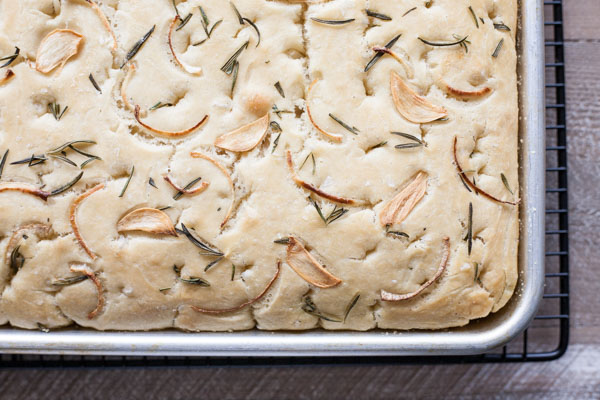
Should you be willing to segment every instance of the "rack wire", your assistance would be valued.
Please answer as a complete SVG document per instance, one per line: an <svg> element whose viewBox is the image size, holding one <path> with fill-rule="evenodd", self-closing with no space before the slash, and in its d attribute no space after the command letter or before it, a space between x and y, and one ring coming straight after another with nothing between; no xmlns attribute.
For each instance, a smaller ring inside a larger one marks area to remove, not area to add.
<svg viewBox="0 0 600 400"><path fill-rule="evenodd" d="M554 360L562 356L567 351L569 336L569 280L567 158L566 101L562 0L545 0L544 5L545 14L546 82L546 187L546 259L545 292L538 314L528 328L518 337L506 345L490 353L470 356L414 357L372 357L358 358L354 357L320 358L311 357L299 358L271 358L147 357L91 356L0 355L0 368L47 367L144 367L249 365L328 364L357 364L374 363L378 364L419 363L525 362Z"/></svg>

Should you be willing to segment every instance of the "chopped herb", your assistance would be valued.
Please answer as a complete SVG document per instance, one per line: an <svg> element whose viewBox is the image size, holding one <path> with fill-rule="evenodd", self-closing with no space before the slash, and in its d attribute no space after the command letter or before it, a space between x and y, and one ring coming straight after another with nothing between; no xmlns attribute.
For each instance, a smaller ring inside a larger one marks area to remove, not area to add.
<svg viewBox="0 0 600 400"><path fill-rule="evenodd" d="M329 114L330 118L331 118L347 130L355 135L358 135L360 131L355 127L352 127L347 124L334 115L330 113Z"/></svg>
<svg viewBox="0 0 600 400"><path fill-rule="evenodd" d="M379 13L368 9L365 10L365 11L368 16L371 17L386 21L391 21L392 19L392 18L384 14Z"/></svg>
<svg viewBox="0 0 600 400"><path fill-rule="evenodd" d="M468 250L468 254L470 257L472 248L473 232L473 207L471 201L469 204L468 230L467 234Z"/></svg>
<svg viewBox="0 0 600 400"><path fill-rule="evenodd" d="M232 282L234 280L235 274L236 269L235 264L232 264L232 268L231 279Z"/></svg>
<svg viewBox="0 0 600 400"><path fill-rule="evenodd" d="M22 268L25 262L25 258L24 257L20 252L20 245L17 245L12 251L10 257L10 266L12 270L16 273Z"/></svg>
<svg viewBox="0 0 600 400"><path fill-rule="evenodd" d="M59 286L59 287L72 285L83 281L88 279L88 275L75 275L77 276L73 276L59 279L55 280L51 283L54 286Z"/></svg>
<svg viewBox="0 0 600 400"><path fill-rule="evenodd" d="M283 89L279 81L274 84L274 85L277 90L282 97L283 98L285 98L285 94Z"/></svg>
<svg viewBox="0 0 600 400"><path fill-rule="evenodd" d="M343 208L339 208L335 204L334 208L326 218L324 215L320 207L316 201L309 196L307 198L312 205L313 205L317 212L319 216L322 220L326 226L330 224L340 218L348 212L348 210Z"/></svg>
<svg viewBox="0 0 600 400"><path fill-rule="evenodd" d="M6 162L9 151L9 149L7 149L4 154L0 162L0 179L2 176L3 170Z"/></svg>
<svg viewBox="0 0 600 400"><path fill-rule="evenodd" d="M224 257L220 257L211 262L206 266L204 270L205 272L209 270L211 268L217 264L224 259L222 258Z"/></svg>
<svg viewBox="0 0 600 400"><path fill-rule="evenodd" d="M164 211L169 209L173 207L169 206L166 206L166 207L159 208L160 211Z"/></svg>
<svg viewBox="0 0 600 400"><path fill-rule="evenodd" d="M506 177L502 172L501 174L501 179L504 185L509 192L514 195L514 194L509 185L508 181Z"/></svg>
<svg viewBox="0 0 600 400"><path fill-rule="evenodd" d="M190 242L204 251L205 251L205 255L215 256L220 257L224 256L224 253L217 249L213 246L207 243L202 239L193 235L182 222L181 226L181 230L176 229L177 232L183 234L187 237Z"/></svg>
<svg viewBox="0 0 600 400"><path fill-rule="evenodd" d="M493 58L497 58L499 54L503 44L504 40L505 39L501 39L495 49L492 55Z"/></svg>
<svg viewBox="0 0 600 400"><path fill-rule="evenodd" d="M408 239L409 237L409 235L407 233L399 231L386 231L386 235L391 235L397 237L403 237Z"/></svg>
<svg viewBox="0 0 600 400"><path fill-rule="evenodd" d="M275 121L271 121L270 123L270 127L273 132L282 132L282 129L279 123Z"/></svg>
<svg viewBox="0 0 600 400"><path fill-rule="evenodd" d="M121 198L123 197L126 191L133 176L135 170L135 166L132 166L131 171L127 180L119 196L117 197Z"/></svg>
<svg viewBox="0 0 600 400"><path fill-rule="evenodd" d="M83 176L84 172L83 171L79 174L72 180L66 184L54 190L50 193L50 196L55 196L62 193L66 191L76 184L81 178Z"/></svg>
<svg viewBox="0 0 600 400"><path fill-rule="evenodd" d="M102 93L101 89L96 81L93 76L91 72L89 75L89 79L96 90L101 94L103 94Z"/></svg>
<svg viewBox="0 0 600 400"><path fill-rule="evenodd" d="M431 46L441 47L445 47L457 45L462 45L466 40L467 42L468 35L463 38L453 42L434 42L418 37L419 40L424 43Z"/></svg>
<svg viewBox="0 0 600 400"><path fill-rule="evenodd" d="M274 243L279 244L286 245L290 243L290 239L288 238L284 238L282 239L278 239L274 241Z"/></svg>
<svg viewBox="0 0 600 400"><path fill-rule="evenodd" d="M234 91L237 81L239 70L239 62L237 61L236 60L233 67L232 77L232 81L231 92L233 96Z"/></svg>
<svg viewBox="0 0 600 400"><path fill-rule="evenodd" d="M311 20L315 21L315 22L324 24L333 25L342 25L350 23L354 21L355 20L354 18L350 19L342 20L328 20L317 18L312 17Z"/></svg>
<svg viewBox="0 0 600 400"><path fill-rule="evenodd" d="M28 164L29 167L37 165L45 162L48 159L43 155L38 155L32 154L32 156L28 158L20 160L10 163L10 165L15 165Z"/></svg>
<svg viewBox="0 0 600 400"><path fill-rule="evenodd" d="M368 151L385 146L388 142L386 141L382 141L384 142L377 143L376 145L372 146L366 150Z"/></svg>
<svg viewBox="0 0 600 400"><path fill-rule="evenodd" d="M48 104L48 108L52 114L54 116L55 120L60 121L60 120L68 109L68 105L61 111L61 105L55 102L53 102Z"/></svg>
<svg viewBox="0 0 600 400"><path fill-rule="evenodd" d="M470 12L476 25L477 29L479 29L479 23L476 15L471 5L470 7L469 5L468 9Z"/></svg>
<svg viewBox="0 0 600 400"><path fill-rule="evenodd" d="M166 288L161 288L160 287L159 292L161 292L167 291L173 288L170 287L164 287Z"/></svg>
<svg viewBox="0 0 600 400"><path fill-rule="evenodd" d="M150 106L149 111L153 111L164 107L171 107L175 105L171 103L163 103L159 101L151 107Z"/></svg>
<svg viewBox="0 0 600 400"><path fill-rule="evenodd" d="M459 173L459 177L465 188L470 192L472 192L472 191L466 183L461 173L460 175Z"/></svg>
<svg viewBox="0 0 600 400"><path fill-rule="evenodd" d="M335 322L343 322L342 319L338 319L333 317L326 316L319 312L316 306L312 300L308 295L305 299L304 303L302 306L302 310L307 313L314 316L324 320L326 321Z"/></svg>
<svg viewBox="0 0 600 400"><path fill-rule="evenodd" d="M230 4L238 19L238 21L240 25L244 25L244 20L237 8L232 1Z"/></svg>
<svg viewBox="0 0 600 400"><path fill-rule="evenodd" d="M187 278L179 278L179 280L185 283L205 287L210 287L210 283L207 281L201 278L197 277L191 277Z"/></svg>
<svg viewBox="0 0 600 400"><path fill-rule="evenodd" d="M189 21L193 15L192 13L189 13L185 18L181 20L181 16L180 18L181 22L179 26L174 30L177 31L178 31L182 29Z"/></svg>
<svg viewBox="0 0 600 400"><path fill-rule="evenodd" d="M185 193L185 192L191 188L198 182L203 178L199 177L197 178L196 178L183 187L181 191L179 191L173 196L173 200L179 200Z"/></svg>
<svg viewBox="0 0 600 400"><path fill-rule="evenodd" d="M373 58L369 61L364 70L364 72L368 72L368 70L372 68L377 62L385 53L381 52L377 52ZM401 34L399 34L387 43L384 47L388 49L390 49L398 40L401 36Z"/></svg>
<svg viewBox="0 0 600 400"><path fill-rule="evenodd" d="M276 104L275 103L272 107L272 111L280 118L281 118L281 113L292 113L292 111L286 110L279 110Z"/></svg>
<svg viewBox="0 0 600 400"><path fill-rule="evenodd" d="M77 151L75 147L73 146L76 144L96 144L96 142L91 140L77 140L75 141L71 141L64 144L60 146L50 150L47 152L48 154L59 153L68 148L70 148ZM86 155L88 154L83 154Z"/></svg>
<svg viewBox="0 0 600 400"><path fill-rule="evenodd" d="M357 303L360 297L360 293L356 293L347 306L344 315L344 317L342 322L345 323L346 320L351 311Z"/></svg>
<svg viewBox="0 0 600 400"><path fill-rule="evenodd" d="M410 9L403 14L402 17L404 17L413 11L414 11L418 8L416 7L414 7Z"/></svg>
<svg viewBox="0 0 600 400"><path fill-rule="evenodd" d="M260 43L261 39L261 35L259 30L257 26L249 19L244 17L243 20L252 26L256 32L258 37L257 43L255 47L258 47Z"/></svg>
<svg viewBox="0 0 600 400"><path fill-rule="evenodd" d="M506 25L502 22L498 23L494 23L493 25L495 29L503 31L511 31L511 29Z"/></svg>
<svg viewBox="0 0 600 400"><path fill-rule="evenodd" d="M127 54L124 61L121 66L120 68L123 68L139 51L152 34L154 32L156 25L154 25L138 42L134 44L134 45L131 49ZM175 0L173 0L173 3L175 7ZM177 10L176 6L175 9Z"/></svg>
<svg viewBox="0 0 600 400"><path fill-rule="evenodd" d="M155 187L153 188L158 189L154 180L152 177L150 177L148 182L150 186Z"/></svg>
<svg viewBox="0 0 600 400"><path fill-rule="evenodd" d="M281 132L279 132L279 133L275 139L273 144L272 153L273 154L277 147L278 146L281 135Z"/></svg>
<svg viewBox="0 0 600 400"><path fill-rule="evenodd" d="M479 265L476 261L475 263L474 274L474 282L477 282L478 277L479 273Z"/></svg>
<svg viewBox="0 0 600 400"><path fill-rule="evenodd" d="M312 173L314 176L316 169L316 161L313 153L311 151L304 160L299 169L302 169L309 157L311 157L313 166Z"/></svg>
<svg viewBox="0 0 600 400"><path fill-rule="evenodd" d="M18 47L15 47L15 53L9 56L7 56L0 58L0 61L6 61L5 63L0 66L0 68L3 68L8 66L13 63L15 59L19 56L20 50Z"/></svg>
<svg viewBox="0 0 600 400"><path fill-rule="evenodd" d="M424 142L420 139L413 135L407 133L399 132L392 131L391 134L397 135L413 141L417 143L412 144L415 145L424 145ZM398 148L397 145L396 148ZM412 146L415 147L417 146Z"/></svg>
<svg viewBox="0 0 600 400"><path fill-rule="evenodd" d="M238 57L239 57L243 50L247 48L250 41L246 41L228 60L221 68L221 72L222 71L229 75L234 71L234 67Z"/></svg>
<svg viewBox="0 0 600 400"><path fill-rule="evenodd" d="M178 9L176 5L176 0L172 0L172 3L174 8L177 15L178 16L180 16Z"/></svg>
<svg viewBox="0 0 600 400"><path fill-rule="evenodd" d="M404 144L400 144L393 146L397 149L410 149L420 147L422 146L422 144L416 143L406 143Z"/></svg>

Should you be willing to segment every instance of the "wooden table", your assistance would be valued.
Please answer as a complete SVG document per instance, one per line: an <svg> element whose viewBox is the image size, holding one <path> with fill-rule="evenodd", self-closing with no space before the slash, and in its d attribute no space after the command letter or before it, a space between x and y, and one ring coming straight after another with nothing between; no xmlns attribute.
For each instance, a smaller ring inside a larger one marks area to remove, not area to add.
<svg viewBox="0 0 600 400"><path fill-rule="evenodd" d="M407 366L265 367L222 367L179 369L39 370L0 371L0 399L30 399L50 396L65 399L157 399L300 398L354 399L367 398L487 398L491 397L530 398L600 398L600 272L600 247L597 243L600 230L600 124L600 0L565 0L569 150L570 220L572 316L571 323L571 343L567 354L557 361L544 363L469 365Z"/></svg>

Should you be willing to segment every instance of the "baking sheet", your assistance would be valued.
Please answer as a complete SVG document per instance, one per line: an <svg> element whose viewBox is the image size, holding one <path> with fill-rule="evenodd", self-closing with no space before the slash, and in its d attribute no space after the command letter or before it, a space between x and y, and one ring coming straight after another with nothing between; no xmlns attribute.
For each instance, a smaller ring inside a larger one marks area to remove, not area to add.
<svg viewBox="0 0 600 400"><path fill-rule="evenodd" d="M519 253L519 281L515 293L508 304L497 313L461 328L438 331L420 331L398 332L377 330L366 332L337 332L327 331L277 332L251 331L227 333L188 333L173 331L143 332L102 332L87 330L61 330L48 333L15 329L8 327L0 328L0 353L15 353L103 355L206 356L276 356L441 355L462 355L482 353L502 345L524 330L534 316L543 293L544 275L545 158L544 65L543 6L541 1L523 1L521 7L519 41L520 113L520 131L521 233Z"/></svg>

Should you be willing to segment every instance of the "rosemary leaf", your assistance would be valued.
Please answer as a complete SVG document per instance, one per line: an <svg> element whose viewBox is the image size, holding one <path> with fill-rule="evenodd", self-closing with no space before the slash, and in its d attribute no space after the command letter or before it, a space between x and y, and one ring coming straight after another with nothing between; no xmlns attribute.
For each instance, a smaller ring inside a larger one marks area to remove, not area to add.
<svg viewBox="0 0 600 400"><path fill-rule="evenodd" d="M48 106L49 109L56 121L60 121L60 120L63 116L69 107L67 106L61 111L61 107L59 103L53 102L54 103L49 103Z"/></svg>
<svg viewBox="0 0 600 400"><path fill-rule="evenodd" d="M392 131L391 134L397 135L408 139L413 141L421 145L423 145L424 144L422 140L413 135L407 133L399 132Z"/></svg>
<svg viewBox="0 0 600 400"><path fill-rule="evenodd" d="M120 68L123 68L139 51L152 34L154 32L156 25L153 25L153 27L136 43L134 45L131 49L127 54L124 61L121 66ZM175 0L173 0L173 5L174 5L177 12L177 16L179 14L175 5Z"/></svg>
<svg viewBox="0 0 600 400"><path fill-rule="evenodd" d="M343 321L341 322L345 323L346 320L351 311L357 303L360 298L360 293L356 293L347 306L345 311Z"/></svg>
<svg viewBox="0 0 600 400"><path fill-rule="evenodd" d="M375 18L386 21L391 21L392 19L392 18L384 14L379 13L368 9L365 10L367 16Z"/></svg>
<svg viewBox="0 0 600 400"><path fill-rule="evenodd" d="M497 58L499 54L501 49L504 41L503 37L499 42L494 51L492 55L493 58Z"/></svg>
<svg viewBox="0 0 600 400"><path fill-rule="evenodd" d="M15 52L13 55L7 56L0 58L0 61L5 61L6 59L6 62L0 66L0 68L3 68L8 66L12 64L17 57L19 56L20 50L18 47L15 47Z"/></svg>
<svg viewBox="0 0 600 400"><path fill-rule="evenodd" d="M391 235L395 237L403 237L408 239L409 237L409 235L404 232L398 231L388 231L390 230L386 231L386 235Z"/></svg>
<svg viewBox="0 0 600 400"><path fill-rule="evenodd" d="M171 103L163 103L159 101L147 110L152 111L165 107L170 107L175 106Z"/></svg>
<svg viewBox="0 0 600 400"><path fill-rule="evenodd" d="M207 271L217 264L224 259L222 258L224 257L220 257L211 262L206 266L204 270L205 272Z"/></svg>
<svg viewBox="0 0 600 400"><path fill-rule="evenodd" d="M172 4L175 10L177 16L180 16L180 14L176 5L176 0L172 0Z"/></svg>
<svg viewBox="0 0 600 400"><path fill-rule="evenodd" d="M314 199L311 198L313 197L308 196L307 198L312 205L313 205L317 212L320 218L321 218L325 225L327 225L328 224L327 219L323 214L321 209L320 207Z"/></svg>
<svg viewBox="0 0 600 400"><path fill-rule="evenodd" d="M478 277L479 273L479 265L476 261L475 263L474 272L474 282L477 282Z"/></svg>
<svg viewBox="0 0 600 400"><path fill-rule="evenodd" d="M273 154L277 147L278 146L281 135L281 132L279 132L279 133L275 139L274 141L272 150L271 154Z"/></svg>
<svg viewBox="0 0 600 400"><path fill-rule="evenodd" d="M17 245L12 251L10 257L10 266L14 273L17 273L23 266L25 262L25 258L24 257L20 252L20 245Z"/></svg>
<svg viewBox="0 0 600 400"><path fill-rule="evenodd" d="M28 164L29 167L37 165L42 163L46 161L48 159L43 155L39 155L32 154L32 156L28 158L20 160L10 163L10 165L17 165Z"/></svg>
<svg viewBox="0 0 600 400"><path fill-rule="evenodd" d="M167 291L173 288L169 287L166 287L164 288L159 288L159 292L162 292Z"/></svg>
<svg viewBox="0 0 600 400"><path fill-rule="evenodd" d="M154 180L152 177L150 177L148 182L150 186L155 187L153 188L158 189Z"/></svg>
<svg viewBox="0 0 600 400"><path fill-rule="evenodd" d="M101 94L103 94L102 93L101 89L96 81L93 76L91 72L89 75L89 79L92 84L97 91Z"/></svg>
<svg viewBox="0 0 600 400"><path fill-rule="evenodd" d="M68 148L70 148L78 152L81 154L89 157L90 155L86 153L82 154L79 150L74 147L74 145L79 144L96 144L96 142L91 140L74 140L76 141L71 141L64 144L48 151L47 150L47 154L60 153Z"/></svg>
<svg viewBox="0 0 600 400"><path fill-rule="evenodd" d="M284 245L288 245L290 241L289 238L281 238L283 239L278 239L274 241L274 243Z"/></svg>
<svg viewBox="0 0 600 400"><path fill-rule="evenodd" d="M233 67L232 76L232 80L231 93L233 97L233 95L237 81L238 76L239 72L239 62L237 61L236 60Z"/></svg>
<svg viewBox="0 0 600 400"><path fill-rule="evenodd" d="M509 192L514 195L514 194L509 185L508 181L506 177L502 172L501 174L501 179L504 185Z"/></svg>
<svg viewBox="0 0 600 400"><path fill-rule="evenodd" d="M239 57L243 50L247 48L250 41L246 41L228 60L221 68L221 72L222 71L229 75L234 71L234 67L238 57Z"/></svg>
<svg viewBox="0 0 600 400"><path fill-rule="evenodd" d="M424 43L431 46L440 47L445 47L457 45L460 45L466 41L468 37L468 35L464 37L463 38L453 42L434 42L418 37L419 40Z"/></svg>
<svg viewBox="0 0 600 400"><path fill-rule="evenodd" d="M469 5L468 9L470 12L476 25L477 29L479 29L479 22L475 13L471 5L470 7Z"/></svg>
<svg viewBox="0 0 600 400"><path fill-rule="evenodd" d="M343 322L342 319L338 319L334 317L330 317L323 314L319 312L316 306L310 297L307 296L305 299L305 303L302 305L301 309L305 312L309 314L329 322Z"/></svg>
<svg viewBox="0 0 600 400"><path fill-rule="evenodd" d="M299 168L300 171L306 163L309 158L312 154L312 153L313 152L309 153L303 161Z"/></svg>
<svg viewBox="0 0 600 400"><path fill-rule="evenodd" d="M244 25L244 20L239 11L233 2L230 2L230 4L238 19L238 21L240 25Z"/></svg>
<svg viewBox="0 0 600 400"><path fill-rule="evenodd" d="M71 160L66 157L62 155L49 155L52 157L62 161L70 165L77 167L77 164Z"/></svg>
<svg viewBox="0 0 600 400"><path fill-rule="evenodd" d="M342 25L350 23L356 20L354 19L355 18L343 20L328 20L317 18L311 17L311 20L318 23L330 25Z"/></svg>
<svg viewBox="0 0 600 400"><path fill-rule="evenodd" d="M330 224L337 220L347 213L349 210L342 208L337 208L337 204L328 216L327 215L326 222L328 224Z"/></svg>
<svg viewBox="0 0 600 400"><path fill-rule="evenodd" d="M386 141L382 141L384 142L377 143L376 145L372 146L366 150L368 151L385 146L388 142Z"/></svg>
<svg viewBox="0 0 600 400"><path fill-rule="evenodd" d="M191 277L187 278L178 278L183 282L189 284L196 285L204 287L210 287L210 283L207 281L199 277Z"/></svg>
<svg viewBox="0 0 600 400"><path fill-rule="evenodd" d="M282 97L283 98L285 98L285 94L283 89L279 81L274 84L274 85L276 89Z"/></svg>
<svg viewBox="0 0 600 400"><path fill-rule="evenodd" d="M470 257L472 248L473 230L473 207L471 201L469 204L468 230L467 234L468 250L468 254Z"/></svg>
<svg viewBox="0 0 600 400"><path fill-rule="evenodd" d="M219 26L223 21L222 19L214 23L213 25L208 32L208 38L210 38L215 28Z"/></svg>
<svg viewBox="0 0 600 400"><path fill-rule="evenodd" d="M132 168L128 178L119 196L117 197L121 198L123 197L127 189L134 174L135 168L135 166L132 166Z"/></svg>
<svg viewBox="0 0 600 400"><path fill-rule="evenodd" d="M414 7L410 9L403 14L402 17L404 17L413 11L414 11L418 8L416 7Z"/></svg>
<svg viewBox="0 0 600 400"><path fill-rule="evenodd" d="M330 113L329 114L330 118L331 118L347 130L355 135L358 135L360 131L355 127L352 127L347 124L334 115Z"/></svg>
<svg viewBox="0 0 600 400"><path fill-rule="evenodd" d="M182 191L178 191L173 197L173 200L178 200L186 193L184 192L190 189L198 182L203 178L199 177L197 178L196 178L190 182L182 188Z"/></svg>
<svg viewBox="0 0 600 400"><path fill-rule="evenodd" d="M58 286L60 287L72 285L83 281L88 279L88 275L75 275L77 276L73 276L59 279L55 280L51 283L54 286Z"/></svg>
<svg viewBox="0 0 600 400"><path fill-rule="evenodd" d="M393 146L397 149L410 149L420 147L422 146L422 144L416 143L406 143L404 144L400 144Z"/></svg>
<svg viewBox="0 0 600 400"><path fill-rule="evenodd" d="M249 19L244 17L243 20L243 21L248 22L248 24L252 26L256 32L258 37L256 46L254 47L258 47L261 41L261 35L260 31L256 25Z"/></svg>
<svg viewBox="0 0 600 400"><path fill-rule="evenodd" d="M233 281L235 276L236 269L235 264L232 264L232 270L231 277L231 281Z"/></svg>
<svg viewBox="0 0 600 400"><path fill-rule="evenodd" d="M460 174L458 175L465 188L469 191L467 192L472 192L472 191L469 187L464 180L463 176L461 175L463 174Z"/></svg>
<svg viewBox="0 0 600 400"><path fill-rule="evenodd" d="M493 25L495 29L503 31L511 31L511 29L506 25L502 22L498 23L494 23Z"/></svg>
<svg viewBox="0 0 600 400"><path fill-rule="evenodd" d="M0 162L0 179L2 176L3 170L8 156L9 150L10 149L7 149L4 154Z"/></svg>
<svg viewBox="0 0 600 400"><path fill-rule="evenodd" d="M187 25L187 24L193 15L194 14L190 13L183 19L182 19L180 24L175 30L175 31L179 31L180 30Z"/></svg>
<svg viewBox="0 0 600 400"><path fill-rule="evenodd" d="M78 182L82 177L84 173L83 171L79 174L72 180L66 184L54 190L50 193L50 196L55 196L64 192L68 190Z"/></svg>
<svg viewBox="0 0 600 400"><path fill-rule="evenodd" d="M381 52L377 52L373 58L368 62L364 70L364 72L368 72L368 70L372 68L377 62L385 53ZM398 34L398 35L388 42L384 47L388 49L390 49L398 40L401 36L401 34Z"/></svg>
<svg viewBox="0 0 600 400"><path fill-rule="evenodd" d="M190 242L204 251L209 255L220 257L225 256L222 252L213 246L207 243L202 239L193 235L182 222L181 226L181 230L177 229L177 232L183 234L187 237Z"/></svg>

